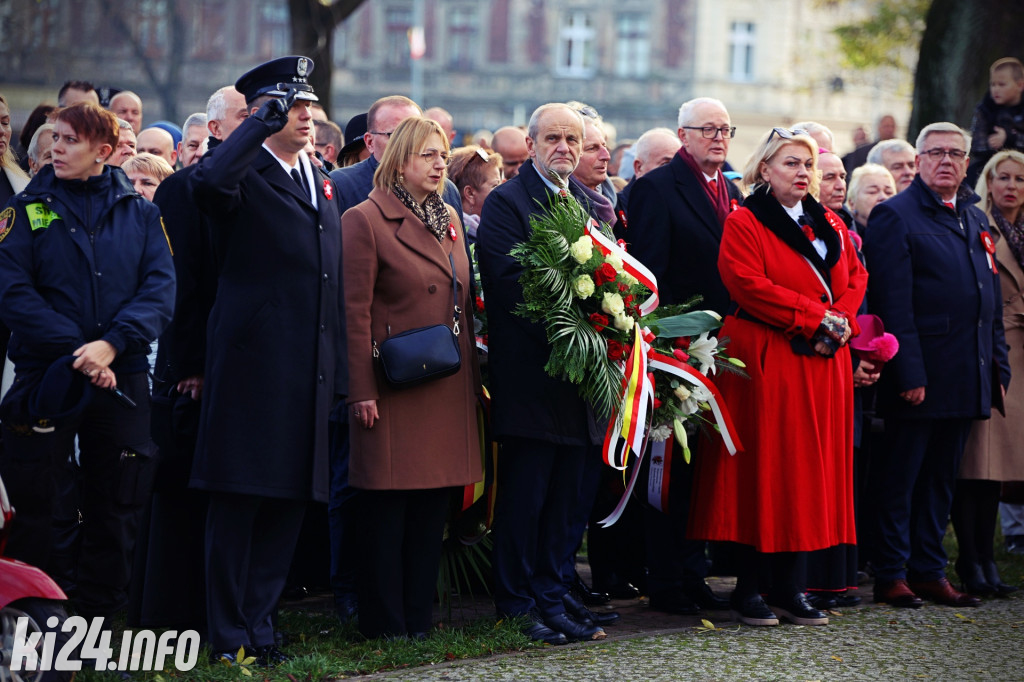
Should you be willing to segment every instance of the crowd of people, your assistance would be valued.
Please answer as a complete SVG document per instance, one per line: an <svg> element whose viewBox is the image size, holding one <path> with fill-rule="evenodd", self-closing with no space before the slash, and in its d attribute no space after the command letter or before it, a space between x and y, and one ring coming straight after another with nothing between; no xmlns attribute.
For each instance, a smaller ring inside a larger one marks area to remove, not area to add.
<svg viewBox="0 0 1024 682"><path fill-rule="evenodd" d="M6 553L49 571L84 617L109 617L127 608L131 625L200 628L215 659L231 663L242 646L270 666L288 659L275 637L276 614L311 501L326 504L329 578L338 617L370 637L429 637L445 523L460 507L463 488L480 482L483 431L500 445L494 483L492 590L498 617L521 618L528 637L551 644L603 638L620 615L600 604L646 594L652 609L680 615L728 608L746 625L826 625L830 608L859 604L858 586L874 575L874 600L899 607L980 605L982 597L1010 594L993 561L1000 496L1007 547L1024 552L1024 460L1017 451L1024 390L1009 379L1024 363L1024 66L1013 57L997 61L970 135L952 122L931 122L912 143L898 138L895 118L881 117L876 139L839 158L830 129L812 120L764 131L746 166L734 171L728 153L736 131L724 102L702 96L683 103L675 121L619 145L595 108L580 101L541 104L525 125L477 132L456 148L452 116L399 95L383 97L342 126L328 120L308 79L315 65L306 57L284 57L258 66L211 95L205 112L144 127L144 102L135 92L119 91L103 107L90 83L72 80L28 117L15 155L7 100L0 99L0 328L6 358L0 471L19 514ZM747 371L715 378L744 448L733 457L713 432L692 440L693 464L672 466L665 507L633 502L615 527L598 527L622 479L600 462L606 426L572 384L545 372L551 348L544 327L518 315L523 267L509 252L529 237L532 220L558 203L601 222L655 275L663 305L692 301L724 318L720 333ZM480 421L484 390L472 316L486 308L487 429ZM900 348L887 362L857 350L884 327ZM956 587L947 580L943 540L950 517L957 535ZM585 532L594 582L587 586L575 569ZM710 573L737 576L732 594L716 594L705 580Z"/></svg>

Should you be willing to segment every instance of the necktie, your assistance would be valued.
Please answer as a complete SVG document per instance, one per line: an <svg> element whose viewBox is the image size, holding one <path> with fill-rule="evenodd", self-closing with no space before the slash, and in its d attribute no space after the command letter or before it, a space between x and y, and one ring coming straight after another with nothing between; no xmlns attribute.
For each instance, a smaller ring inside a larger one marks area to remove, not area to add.
<svg viewBox="0 0 1024 682"><path fill-rule="evenodd" d="M311 196L306 185L304 181L303 175L297 169L293 168L291 171L291 176L295 182L299 185L307 199Z"/></svg>
<svg viewBox="0 0 1024 682"><path fill-rule="evenodd" d="M943 202L946 207L955 212L955 207L953 203L951 202Z"/></svg>
<svg viewBox="0 0 1024 682"><path fill-rule="evenodd" d="M710 187L712 195L717 195L717 180L718 179L714 178L710 180L709 179L708 183Z"/></svg>

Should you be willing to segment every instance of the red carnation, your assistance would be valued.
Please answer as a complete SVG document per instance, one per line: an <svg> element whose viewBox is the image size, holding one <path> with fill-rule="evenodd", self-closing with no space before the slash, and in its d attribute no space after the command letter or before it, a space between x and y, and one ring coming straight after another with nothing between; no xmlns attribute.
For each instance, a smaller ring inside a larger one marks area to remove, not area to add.
<svg viewBox="0 0 1024 682"><path fill-rule="evenodd" d="M483 299L481 297L477 296L475 302L475 306L477 311L483 311L485 307Z"/></svg>
<svg viewBox="0 0 1024 682"><path fill-rule="evenodd" d="M620 361L624 356L627 349L625 345L613 339L608 339L608 359L614 361Z"/></svg>
<svg viewBox="0 0 1024 682"><path fill-rule="evenodd" d="M659 398L655 397L653 401L653 403L654 409L658 409L662 407L663 403Z"/></svg>
<svg viewBox="0 0 1024 682"><path fill-rule="evenodd" d="M594 279L597 286L600 286L606 283L615 281L617 274L615 268L608 263L604 263L594 271Z"/></svg>
<svg viewBox="0 0 1024 682"><path fill-rule="evenodd" d="M685 352L681 349L678 348L673 351L673 356L678 360L682 362L687 362L690 356Z"/></svg>
<svg viewBox="0 0 1024 682"><path fill-rule="evenodd" d="M601 332L609 323L609 318L603 314L595 312L589 316L589 320L597 332Z"/></svg>
<svg viewBox="0 0 1024 682"><path fill-rule="evenodd" d="M617 244L623 251L627 251L627 245L625 241L621 239L619 239L618 241L617 239Z"/></svg>

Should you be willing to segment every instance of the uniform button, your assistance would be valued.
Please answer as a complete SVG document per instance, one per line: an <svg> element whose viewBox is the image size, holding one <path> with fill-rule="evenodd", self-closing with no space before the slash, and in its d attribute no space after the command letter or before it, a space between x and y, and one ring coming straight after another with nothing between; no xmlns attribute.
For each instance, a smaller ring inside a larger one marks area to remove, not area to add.
<svg viewBox="0 0 1024 682"><path fill-rule="evenodd" d="M980 358L980 365L982 366L986 365L985 364L984 358Z"/></svg>
<svg viewBox="0 0 1024 682"><path fill-rule="evenodd" d="M318 377L318 382L319 384L323 384L324 382L324 378L323 374L320 374Z"/></svg>
<svg viewBox="0 0 1024 682"><path fill-rule="evenodd" d="M102 275L102 273L98 271L94 274L98 277L101 277Z"/></svg>
<svg viewBox="0 0 1024 682"><path fill-rule="evenodd" d="M428 288L428 292L433 294L437 291L437 287L436 284L430 284Z"/></svg>
<svg viewBox="0 0 1024 682"><path fill-rule="evenodd" d="M978 322L978 327L981 328L983 327L983 322L981 321Z"/></svg>
<svg viewBox="0 0 1024 682"><path fill-rule="evenodd" d="M983 289L983 282L979 281L978 284L979 289Z"/></svg>
<svg viewBox="0 0 1024 682"><path fill-rule="evenodd" d="M323 233L324 229L322 225L318 225L318 232Z"/></svg>
<svg viewBox="0 0 1024 682"><path fill-rule="evenodd" d="M322 277L324 282L328 281L329 277L328 273L324 273Z"/></svg>
<svg viewBox="0 0 1024 682"><path fill-rule="evenodd" d="M76 228L72 227L71 229L70 227L70 232L72 232L72 233L76 232Z"/></svg>
<svg viewBox="0 0 1024 682"><path fill-rule="evenodd" d="M102 328L103 326L103 324L101 323L97 323L97 328Z"/></svg>
<svg viewBox="0 0 1024 682"><path fill-rule="evenodd" d="M326 330L326 325L321 323L320 328L321 333L324 333Z"/></svg>

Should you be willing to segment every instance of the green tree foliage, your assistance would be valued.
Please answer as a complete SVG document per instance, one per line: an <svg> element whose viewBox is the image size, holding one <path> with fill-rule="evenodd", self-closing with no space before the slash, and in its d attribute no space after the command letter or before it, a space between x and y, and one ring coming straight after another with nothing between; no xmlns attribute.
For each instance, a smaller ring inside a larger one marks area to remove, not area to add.
<svg viewBox="0 0 1024 682"><path fill-rule="evenodd" d="M907 55L915 53L923 31L925 17L932 0L872 0L867 3L870 13L865 19L857 22L840 25L832 30L838 38L845 65L855 69L866 70L881 67L908 68ZM841 4L843 0L825 0L824 4L833 6Z"/></svg>

